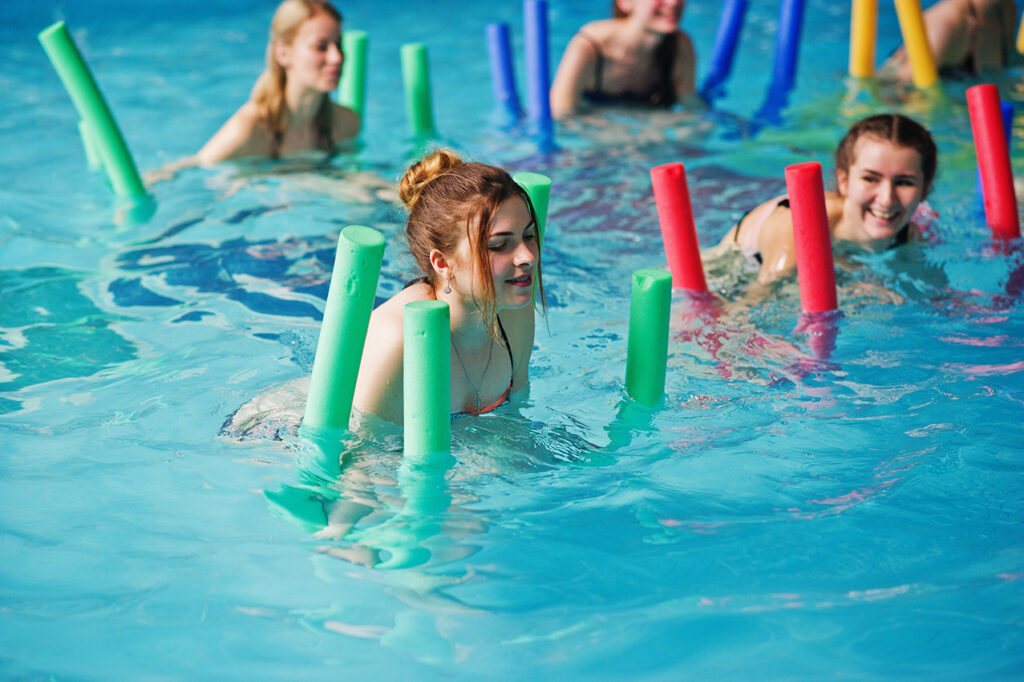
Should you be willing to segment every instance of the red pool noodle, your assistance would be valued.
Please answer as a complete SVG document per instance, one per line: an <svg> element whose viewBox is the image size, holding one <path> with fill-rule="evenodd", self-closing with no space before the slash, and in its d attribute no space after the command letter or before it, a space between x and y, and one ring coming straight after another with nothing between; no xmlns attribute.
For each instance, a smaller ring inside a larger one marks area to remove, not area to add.
<svg viewBox="0 0 1024 682"><path fill-rule="evenodd" d="M802 309L807 313L816 313L837 309L837 300L830 228L825 204L821 165L815 161L789 165L785 170L785 176L793 223L797 262L797 267Z"/></svg>
<svg viewBox="0 0 1024 682"><path fill-rule="evenodd" d="M672 276L673 287L703 292L707 290L693 215L683 164L676 162L654 167L650 172L668 266Z"/></svg>
<svg viewBox="0 0 1024 682"><path fill-rule="evenodd" d="M966 94L972 130L981 177L983 198L986 220L994 237L1002 239L1014 239L1020 236L1019 217L1009 156L997 85L983 84L968 88Z"/></svg>

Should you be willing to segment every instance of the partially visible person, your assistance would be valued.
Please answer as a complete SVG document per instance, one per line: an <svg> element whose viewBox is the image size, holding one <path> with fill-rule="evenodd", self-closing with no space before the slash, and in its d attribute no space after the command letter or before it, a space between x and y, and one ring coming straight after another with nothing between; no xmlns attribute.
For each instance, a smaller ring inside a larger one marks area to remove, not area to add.
<svg viewBox="0 0 1024 682"><path fill-rule="evenodd" d="M919 209L930 191L937 167L937 148L928 130L915 121L899 114L886 113L868 117L854 124L842 139L835 153L837 191L825 192L826 209L833 242L850 242L869 250L878 251L904 244L921 235ZM789 198L784 195L763 203L747 213L729 231L710 255L737 248L760 265L758 282L767 283L792 273L796 266L796 250Z"/></svg>
<svg viewBox="0 0 1024 682"><path fill-rule="evenodd" d="M354 409L400 425L403 418L403 316L406 303L438 299L450 305L450 337L451 413L476 414L491 411L528 386L529 364L534 339L534 304L543 305L537 220L527 193L502 169L484 164L464 162L455 152L439 149L411 166L400 181L399 196L410 211L406 231L410 250L423 275L372 312L353 400Z"/></svg>
<svg viewBox="0 0 1024 682"><path fill-rule="evenodd" d="M1014 0L940 0L923 12L926 34L938 71L943 77L960 76L976 76L987 70L1000 69L1021 61L1015 46L1017 15ZM912 79L912 68L905 49L902 45L889 59L879 72L883 75L891 74L901 80L908 81Z"/></svg>
<svg viewBox="0 0 1024 682"><path fill-rule="evenodd" d="M266 69L255 84L249 99L197 153L196 161L204 165L241 157L262 156L274 158L293 152L315 149L329 151L338 142L355 136L360 128L359 116L355 111L332 102L327 95L337 87L344 59L341 47L341 15L331 3L324 0L285 0L278 7L273 17L266 54Z"/></svg>
<svg viewBox="0 0 1024 682"><path fill-rule="evenodd" d="M678 27L685 7L685 0L612 0L613 18L588 23L571 39L563 55L550 90L551 114L558 119L575 113L584 101L593 104L628 103L666 107L695 97L696 56L692 39Z"/></svg>

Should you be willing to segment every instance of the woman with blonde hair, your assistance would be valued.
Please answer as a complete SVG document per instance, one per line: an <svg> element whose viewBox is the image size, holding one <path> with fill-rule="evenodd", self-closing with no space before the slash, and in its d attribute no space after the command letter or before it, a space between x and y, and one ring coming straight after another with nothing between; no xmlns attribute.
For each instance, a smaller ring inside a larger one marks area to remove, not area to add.
<svg viewBox="0 0 1024 682"><path fill-rule="evenodd" d="M273 18L266 54L266 68L254 86L250 98L198 152L194 161L206 165L230 159L254 156L276 158L290 153L314 149L330 151L337 142L355 136L360 128L359 116L355 111L332 102L327 95L337 87L344 60L341 44L341 15L331 3L324 0L286 0L278 6Z"/></svg>
<svg viewBox="0 0 1024 682"><path fill-rule="evenodd" d="M495 409L513 394L528 388L528 367L534 339L534 305L544 306L536 216L528 195L503 169L479 163L465 162L452 150L438 150L410 166L400 183L399 196L410 211L406 231L410 249L422 275L372 312L352 405L358 410L400 425L403 414L403 306L413 301L438 300L450 305L451 353L451 413L478 414Z"/></svg>

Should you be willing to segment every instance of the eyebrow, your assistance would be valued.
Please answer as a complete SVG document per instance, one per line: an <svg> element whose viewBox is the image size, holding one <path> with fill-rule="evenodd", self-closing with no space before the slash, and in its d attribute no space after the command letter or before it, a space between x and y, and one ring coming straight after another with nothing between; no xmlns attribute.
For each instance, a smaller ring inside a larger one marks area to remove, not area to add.
<svg viewBox="0 0 1024 682"><path fill-rule="evenodd" d="M488 238L493 238L512 235L516 234L514 230L504 230L500 232L491 233ZM522 229L524 233L532 228L536 229L536 221L532 220Z"/></svg>

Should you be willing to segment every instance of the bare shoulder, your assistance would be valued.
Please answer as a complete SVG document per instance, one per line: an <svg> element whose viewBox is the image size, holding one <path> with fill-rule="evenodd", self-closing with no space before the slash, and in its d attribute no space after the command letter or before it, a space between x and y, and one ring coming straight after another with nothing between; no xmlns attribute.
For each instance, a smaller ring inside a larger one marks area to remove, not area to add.
<svg viewBox="0 0 1024 682"><path fill-rule="evenodd" d="M335 142L343 141L354 137L359 133L361 120L359 114L351 108L332 103L332 134Z"/></svg>
<svg viewBox="0 0 1024 682"><path fill-rule="evenodd" d="M245 102L198 152L196 158L200 164L211 164L230 159L269 154L271 147L271 135L256 106L251 102Z"/></svg>

